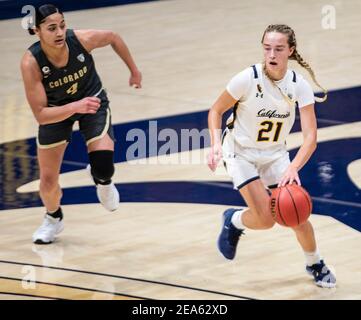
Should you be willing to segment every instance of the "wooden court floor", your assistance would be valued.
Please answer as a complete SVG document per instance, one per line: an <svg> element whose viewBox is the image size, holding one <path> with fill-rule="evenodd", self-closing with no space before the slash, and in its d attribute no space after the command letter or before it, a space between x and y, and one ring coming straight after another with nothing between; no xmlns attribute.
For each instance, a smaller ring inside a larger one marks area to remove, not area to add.
<svg viewBox="0 0 361 320"><path fill-rule="evenodd" d="M142 201L143 194L151 198L140 186L164 184L163 194L182 192L184 186L191 182L194 188L188 188L184 198L196 197L202 188L219 187L230 193L229 179L222 168L212 175L204 163L208 148L182 153L201 159L200 163L171 164L171 160L180 154L155 157L153 165L133 162L117 162L114 180L117 184L138 185L141 193L127 195L130 200L123 202L116 213L108 213L98 204L74 200L63 206L65 230L51 246L32 245L31 236L42 220L44 209L38 205L21 208L6 208L0 211L0 299L306 299L361 299L361 231L335 219L332 212L315 212L311 217L321 254L336 273L339 285L334 290L315 287L304 271L304 257L291 230L278 226L266 231L248 231L240 241L236 259L231 262L224 260L217 251L216 242L221 225L221 214L229 205L202 201ZM321 84L336 92L360 86L361 61L358 53L361 49L360 22L361 3L357 0L329 1L336 11L336 29L322 29L322 9L325 1L263 1L180 0L152 2L64 13L68 28L87 28L110 29L120 33L128 44L143 74L143 89L137 90L128 87L128 71L110 48L98 49L94 54L97 69L108 92L111 103L113 124L121 126L127 123L170 116L183 121L185 115L207 110L233 75L262 59L260 42L263 31L268 24L287 23L295 29L300 52L313 68ZM18 63L25 50L36 39L27 35L17 19L0 21L0 39L2 63L0 94L0 144L9 146L18 141L28 141L36 136L37 125L26 102ZM349 142L360 145L361 131L361 117L337 121L331 108L328 116L324 118L318 133L319 143ZM85 171L85 158L75 155L65 164L75 168L61 174L61 186L66 190L78 190L82 195L93 187ZM2 148L0 154L2 170L8 170L7 175L16 179L21 163L36 160L34 155L21 150ZM346 168L352 188L361 188L361 161L356 158ZM15 191L25 197L38 191L38 178L25 178ZM302 136L298 131L289 137L288 146L291 150L301 144ZM346 209L360 210L361 204L357 200L341 203ZM339 204L337 199L315 197L315 201ZM347 100L338 101L340 109L347 108ZM291 67L309 77L294 62ZM312 173L305 172L305 179L311 178ZM6 189L5 180L0 182Z"/></svg>

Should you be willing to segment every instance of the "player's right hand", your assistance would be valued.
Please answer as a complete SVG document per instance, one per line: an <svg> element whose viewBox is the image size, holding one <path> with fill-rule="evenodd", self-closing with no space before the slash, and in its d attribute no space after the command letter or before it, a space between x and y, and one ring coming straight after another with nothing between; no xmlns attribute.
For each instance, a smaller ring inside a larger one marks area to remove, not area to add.
<svg viewBox="0 0 361 320"><path fill-rule="evenodd" d="M208 155L208 167L213 171L215 171L219 162L222 158L222 147L220 143L218 143L212 146Z"/></svg>
<svg viewBox="0 0 361 320"><path fill-rule="evenodd" d="M73 105L75 113L86 114L95 114L99 108L101 104L101 100L99 98L95 97L87 97L73 103L75 104Z"/></svg>

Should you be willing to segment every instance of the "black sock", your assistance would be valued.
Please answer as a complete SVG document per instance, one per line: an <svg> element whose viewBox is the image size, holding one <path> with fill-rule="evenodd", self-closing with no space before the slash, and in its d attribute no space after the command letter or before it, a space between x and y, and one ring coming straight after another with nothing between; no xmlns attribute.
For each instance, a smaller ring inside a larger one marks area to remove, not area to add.
<svg viewBox="0 0 361 320"><path fill-rule="evenodd" d="M53 218L60 218L60 222L63 218L63 215L61 207L59 207L56 212L52 213L47 212L47 215L51 216Z"/></svg>

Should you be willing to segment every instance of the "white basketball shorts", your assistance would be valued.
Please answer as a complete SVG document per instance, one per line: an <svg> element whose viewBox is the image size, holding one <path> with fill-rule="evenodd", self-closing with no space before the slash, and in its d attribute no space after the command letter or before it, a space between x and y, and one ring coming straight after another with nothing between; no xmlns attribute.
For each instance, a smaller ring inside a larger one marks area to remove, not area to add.
<svg viewBox="0 0 361 320"><path fill-rule="evenodd" d="M290 163L289 153L288 152L285 145L279 145L264 149L253 148L240 146L234 139L229 132L224 133L222 147L223 159L228 175L233 179L234 189L240 189L256 179L261 179L266 188L278 184Z"/></svg>

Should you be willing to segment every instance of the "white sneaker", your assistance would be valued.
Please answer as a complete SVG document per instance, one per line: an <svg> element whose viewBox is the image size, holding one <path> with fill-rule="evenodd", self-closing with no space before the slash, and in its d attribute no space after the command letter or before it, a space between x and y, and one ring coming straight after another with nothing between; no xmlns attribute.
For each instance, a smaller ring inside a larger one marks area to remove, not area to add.
<svg viewBox="0 0 361 320"><path fill-rule="evenodd" d="M117 208L118 210L120 198L119 193L113 182L111 184L105 185L98 184L96 187L97 187L97 195L100 202L104 207L106 209L109 211L115 211Z"/></svg>
<svg viewBox="0 0 361 320"><path fill-rule="evenodd" d="M33 235L32 239L35 244L49 244L53 242L55 238L55 236L62 232L64 228L64 226L63 221L60 221L60 218L55 218L51 217L47 214L46 214L42 224L35 232Z"/></svg>
<svg viewBox="0 0 361 320"><path fill-rule="evenodd" d="M97 196L99 201L103 206L103 207L109 211L114 211L118 209L119 205L120 198L119 193L113 182L109 183L111 184L105 185L98 184L96 185L97 191ZM93 182L94 182L93 178L91 174L91 168L89 164L86 169Z"/></svg>

